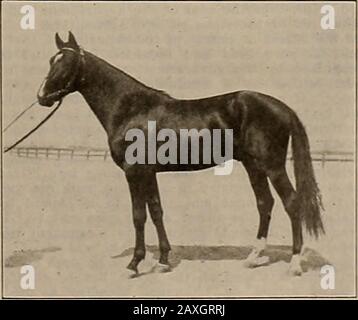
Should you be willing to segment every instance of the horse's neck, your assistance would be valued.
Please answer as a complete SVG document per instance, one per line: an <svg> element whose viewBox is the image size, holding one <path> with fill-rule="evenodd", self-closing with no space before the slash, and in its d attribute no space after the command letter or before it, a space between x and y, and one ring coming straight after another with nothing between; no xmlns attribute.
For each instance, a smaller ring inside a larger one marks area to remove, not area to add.
<svg viewBox="0 0 358 320"><path fill-rule="evenodd" d="M109 136L112 133L111 122L113 116L116 112L116 109L121 107L120 102L122 97L128 93L140 90L152 90L128 75L99 58L90 53L86 52L82 79L81 85L79 91L83 96L101 123Z"/></svg>

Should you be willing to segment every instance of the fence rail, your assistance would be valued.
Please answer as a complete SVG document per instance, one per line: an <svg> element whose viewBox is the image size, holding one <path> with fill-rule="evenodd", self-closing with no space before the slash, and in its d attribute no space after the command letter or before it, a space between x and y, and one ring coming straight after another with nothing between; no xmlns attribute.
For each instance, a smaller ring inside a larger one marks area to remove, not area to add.
<svg viewBox="0 0 358 320"><path fill-rule="evenodd" d="M79 159L93 160L95 159L105 161L111 157L110 153L108 149L98 149L66 148L42 147L18 147L11 150L10 154L20 157L31 158L53 159L57 160L64 159L68 159L72 160ZM313 161L321 162L322 166L327 162L354 162L354 152L330 151L312 151L311 156ZM292 155L288 154L288 160L292 160Z"/></svg>
<svg viewBox="0 0 358 320"><path fill-rule="evenodd" d="M19 157L31 158L54 159L84 159L91 160L95 158L105 160L110 157L110 152L106 149L88 149L66 148L42 147L18 147L11 150L10 153L11 155L15 155Z"/></svg>

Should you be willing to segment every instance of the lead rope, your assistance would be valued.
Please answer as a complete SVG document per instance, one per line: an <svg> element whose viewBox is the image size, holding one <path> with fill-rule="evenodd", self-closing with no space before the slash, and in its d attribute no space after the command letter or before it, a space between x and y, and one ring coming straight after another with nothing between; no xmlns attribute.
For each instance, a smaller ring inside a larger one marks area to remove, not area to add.
<svg viewBox="0 0 358 320"><path fill-rule="evenodd" d="M10 127L24 114L34 106L38 101L37 100L34 102L24 110L15 117L3 130L3 133L7 131L6 130Z"/></svg>
<svg viewBox="0 0 358 320"><path fill-rule="evenodd" d="M36 126L15 143L9 147L4 150L4 154L5 153L9 151L15 147L27 138L38 129L46 122L51 118L53 114L57 111L62 103L62 99L61 98L58 102L58 103L54 109ZM16 118L2 131L5 132L7 128L8 128L14 123L27 111L34 105L35 105L37 101L33 103L16 117Z"/></svg>

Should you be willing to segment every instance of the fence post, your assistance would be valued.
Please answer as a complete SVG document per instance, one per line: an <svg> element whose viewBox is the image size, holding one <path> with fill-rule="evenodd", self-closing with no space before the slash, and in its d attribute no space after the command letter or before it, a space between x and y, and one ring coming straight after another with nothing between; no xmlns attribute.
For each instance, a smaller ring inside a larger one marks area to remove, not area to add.
<svg viewBox="0 0 358 320"><path fill-rule="evenodd" d="M87 160L89 160L90 154L90 150L88 150L87 153Z"/></svg>
<svg viewBox="0 0 358 320"><path fill-rule="evenodd" d="M325 153L322 153L322 168L324 168L325 167L326 155Z"/></svg>

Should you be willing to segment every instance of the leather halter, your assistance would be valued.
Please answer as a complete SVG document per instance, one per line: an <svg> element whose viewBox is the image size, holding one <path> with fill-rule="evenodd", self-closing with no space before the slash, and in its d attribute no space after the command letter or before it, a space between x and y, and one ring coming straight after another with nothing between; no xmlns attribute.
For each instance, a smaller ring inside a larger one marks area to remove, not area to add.
<svg viewBox="0 0 358 320"><path fill-rule="evenodd" d="M82 48L79 48L79 52L76 50L72 48L68 47L65 47L60 49L58 53L55 55L57 55L63 51L70 51L75 53L79 57L76 66L75 71L72 76L68 81L65 87L47 95L44 98L55 101L57 101L61 99L66 95L72 91L71 88L73 87L74 83L79 77L79 73L83 70L84 60L84 52ZM46 77L43 82L42 84L49 78L47 77ZM82 75L81 80L82 82L84 79ZM39 91L41 90L39 89L38 94L39 96ZM43 86L41 84L40 88Z"/></svg>

